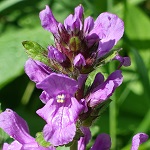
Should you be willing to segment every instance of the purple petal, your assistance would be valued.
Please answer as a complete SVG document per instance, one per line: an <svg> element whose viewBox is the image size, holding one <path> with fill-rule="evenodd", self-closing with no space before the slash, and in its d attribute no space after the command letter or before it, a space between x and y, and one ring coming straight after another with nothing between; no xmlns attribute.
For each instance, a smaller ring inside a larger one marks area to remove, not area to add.
<svg viewBox="0 0 150 150"><path fill-rule="evenodd" d="M79 67L80 68L86 65L85 59L83 55L79 53L77 56L75 56L73 63L75 67Z"/></svg>
<svg viewBox="0 0 150 150"><path fill-rule="evenodd" d="M111 140L109 135L104 133L99 135L97 136L99 137L97 137L95 142L91 149L92 150L110 150L111 146Z"/></svg>
<svg viewBox="0 0 150 150"><path fill-rule="evenodd" d="M40 82L49 75L50 75L52 71L51 71L49 67L42 63L41 62L30 59L29 58L26 62L25 67L25 71L28 76L29 76L30 80L34 81L36 83Z"/></svg>
<svg viewBox="0 0 150 150"><path fill-rule="evenodd" d="M33 143L29 144L25 144L21 150L56 150L56 148L52 146L48 147L44 147L40 146L36 143Z"/></svg>
<svg viewBox="0 0 150 150"><path fill-rule="evenodd" d="M14 112L12 110L8 109L5 110L5 111L0 114L0 128L1 128L8 134L20 143L23 144L33 142L35 142L35 139L29 135L29 132L27 124L23 119Z"/></svg>
<svg viewBox="0 0 150 150"><path fill-rule="evenodd" d="M115 56L114 60L116 60L120 61L120 64L118 68L119 68L123 65L124 66L130 66L131 65L131 61L129 57L123 57L119 55Z"/></svg>
<svg viewBox="0 0 150 150"><path fill-rule="evenodd" d="M67 17L64 21L64 25L66 29L68 32L72 31L79 32L77 31L82 30L82 26L83 12L83 7L81 6L77 6L75 9L75 13L73 16L72 14Z"/></svg>
<svg viewBox="0 0 150 150"><path fill-rule="evenodd" d="M52 46L49 46L48 49L48 57L51 59L53 59L60 63L61 63L66 60L66 56L62 53Z"/></svg>
<svg viewBox="0 0 150 150"><path fill-rule="evenodd" d="M75 10L75 18L79 18L82 22L83 17L83 13L84 11L82 5L80 5L76 7Z"/></svg>
<svg viewBox="0 0 150 150"><path fill-rule="evenodd" d="M58 23L54 17L52 12L50 8L48 8L50 7L46 5L46 8L40 12L39 16L41 21L42 27L46 30L50 31L51 33L55 35L56 34L58 34Z"/></svg>
<svg viewBox="0 0 150 150"><path fill-rule="evenodd" d="M88 145L90 138L91 140L91 133L88 127L81 127L81 131L84 133L84 137L81 137L79 141L78 142L78 150L85 150L86 148L87 143Z"/></svg>
<svg viewBox="0 0 150 150"><path fill-rule="evenodd" d="M148 135L144 133L139 133L135 135L134 136L132 139L132 145L131 150L138 150L138 148L140 145L141 144L147 141L148 139Z"/></svg>
<svg viewBox="0 0 150 150"><path fill-rule="evenodd" d="M95 33L88 35L85 37L86 42L88 47L90 47L94 45L100 41L100 40L97 34Z"/></svg>
<svg viewBox="0 0 150 150"><path fill-rule="evenodd" d="M98 59L107 54L113 47L115 43L115 40L111 40L101 43L101 42L100 40L97 53L97 57Z"/></svg>
<svg viewBox="0 0 150 150"><path fill-rule="evenodd" d="M104 82L104 77L101 73L97 73L93 82L90 89L92 90Z"/></svg>
<svg viewBox="0 0 150 150"><path fill-rule="evenodd" d="M105 100L107 100L113 93L116 88L122 83L123 79L122 75L120 70L117 70L111 74L106 81L101 84L92 90L88 98L87 97L87 101L89 101L89 106L91 107L95 106L99 104Z"/></svg>
<svg viewBox="0 0 150 150"><path fill-rule="evenodd" d="M22 143L21 145L18 141L14 141L10 144L4 143L3 148L2 150L22 150Z"/></svg>
<svg viewBox="0 0 150 150"><path fill-rule="evenodd" d="M86 36L93 28L94 26L94 19L93 18L89 16L89 17L86 18L84 22L84 32Z"/></svg>
<svg viewBox="0 0 150 150"><path fill-rule="evenodd" d="M68 94L73 96L76 91L78 87L77 85L77 81L73 79L68 77L68 76L61 74L51 73L50 75L41 82L37 84L37 88L38 88L42 89L48 93L50 97L53 97L61 93L61 92L63 93L64 92Z"/></svg>
<svg viewBox="0 0 150 150"><path fill-rule="evenodd" d="M78 79L78 88L81 89L83 85L84 85L86 80L88 76L88 74L81 74L79 75L77 81Z"/></svg>
<svg viewBox="0 0 150 150"><path fill-rule="evenodd" d="M72 141L74 136L75 136L76 130L76 126L75 124L78 118L78 116L81 112L83 108L83 107L76 99L72 97L70 100L68 99L63 103L56 103L54 100L52 104L51 101L48 101L45 106L37 111L37 114L43 118L47 123L44 128L43 131L45 140L48 141L55 146L66 144Z"/></svg>
<svg viewBox="0 0 150 150"><path fill-rule="evenodd" d="M48 93L44 91L43 91L41 95L40 94L40 99L45 105L50 99L50 97Z"/></svg>
<svg viewBox="0 0 150 150"><path fill-rule="evenodd" d="M110 50L113 46L113 45L117 45L116 44L120 39L123 35L124 31L124 25L123 21L119 18L118 17L117 15L106 12L101 14L100 14L96 20L94 26L93 30L88 34L91 34L96 33L99 37L101 39L99 45L99 55L104 55L103 53Z"/></svg>

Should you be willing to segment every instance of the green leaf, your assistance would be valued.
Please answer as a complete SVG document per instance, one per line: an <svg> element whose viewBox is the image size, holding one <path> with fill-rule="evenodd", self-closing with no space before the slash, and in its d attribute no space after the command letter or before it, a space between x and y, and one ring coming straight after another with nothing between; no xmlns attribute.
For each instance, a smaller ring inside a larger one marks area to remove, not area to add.
<svg viewBox="0 0 150 150"><path fill-rule="evenodd" d="M144 11L136 6L128 4L127 5L125 12L125 32L127 36L131 41L132 39L132 44L134 44L135 45L137 49L144 50L149 49L150 51L149 41L150 43L150 20L149 18Z"/></svg>
<svg viewBox="0 0 150 150"><path fill-rule="evenodd" d="M149 80L148 71L145 65L143 60L139 54L138 51L134 50L136 49L131 49L135 58L136 65L137 71L140 77L140 81L142 81L143 86L145 90L146 95L147 93L148 99L150 96L150 91L149 93L150 89L150 84Z"/></svg>
<svg viewBox="0 0 150 150"><path fill-rule="evenodd" d="M30 41L26 41L22 42L22 43L26 50L26 52L29 56L30 57L35 60L37 60L44 63L45 64L49 65L48 61L49 63L49 60L47 56L47 52L48 54L47 50L46 50L40 45L36 42Z"/></svg>
<svg viewBox="0 0 150 150"><path fill-rule="evenodd" d="M40 27L38 28L26 29L18 30L14 30L8 33L8 32L2 35L1 34L0 41L0 88L1 88L11 81L15 78L24 73L24 66L26 59L27 61L27 56L21 43L25 40L34 40L34 41L43 43L43 45L47 45L45 47L49 44L47 43L52 43L52 37L51 39L47 38L51 35L48 34L50 33L45 31Z"/></svg>
<svg viewBox="0 0 150 150"><path fill-rule="evenodd" d="M12 1L8 0L3 0L5 1L0 2L0 12L10 7L11 6L16 4L17 3L22 2L19 0L10 0Z"/></svg>
<svg viewBox="0 0 150 150"><path fill-rule="evenodd" d="M98 63L97 62L97 67L103 66L104 65L112 61L117 54L118 56L119 51L122 50L121 48L119 49L114 49L112 50L102 57L97 61ZM100 64L100 65L99 66L99 64Z"/></svg>

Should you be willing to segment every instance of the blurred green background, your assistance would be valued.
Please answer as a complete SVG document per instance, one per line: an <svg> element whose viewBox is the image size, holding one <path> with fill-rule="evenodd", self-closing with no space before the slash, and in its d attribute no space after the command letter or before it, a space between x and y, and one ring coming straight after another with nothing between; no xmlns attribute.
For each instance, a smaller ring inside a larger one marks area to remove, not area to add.
<svg viewBox="0 0 150 150"><path fill-rule="evenodd" d="M112 150L130 150L131 139L134 134L138 132L145 132L150 135L150 81L149 83L150 75L150 0L75 0L77 1L64 0L0 0L0 98L1 108L4 112L5 108L10 108L14 110L27 121L30 129L31 135L35 136L36 132L41 131L45 123L41 118L36 115L35 111L43 106L39 98L41 91L35 88L35 84L31 82L24 72L24 66L25 62L28 58L22 45L22 41L27 40L31 40L37 42L46 48L48 44L53 44L53 36L42 28L40 23L39 14L40 11L45 8L45 5L49 5L58 21L62 22L71 13L73 13L75 7L80 4L84 5L85 17L89 16L89 15L95 18L102 12L108 11L116 14L125 22L125 33L123 37L116 46L118 48L123 47L122 56L130 56L132 64L129 68L122 67L124 78L124 82L116 91L113 97L112 96L113 101L110 106L94 124L91 128L93 139L95 139L96 135L104 132L110 134L112 139ZM116 66L116 62L112 62L111 65L106 65L103 70L105 74L112 70ZM1 131L0 134L0 141L1 145L5 141L9 141L8 136ZM141 150L150 150L150 140L140 147ZM93 140L88 146L92 145Z"/></svg>

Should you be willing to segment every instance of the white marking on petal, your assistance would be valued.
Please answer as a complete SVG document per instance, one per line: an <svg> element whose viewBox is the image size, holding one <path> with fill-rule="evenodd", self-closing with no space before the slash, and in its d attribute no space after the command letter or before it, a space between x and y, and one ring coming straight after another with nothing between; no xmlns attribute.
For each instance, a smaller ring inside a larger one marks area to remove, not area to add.
<svg viewBox="0 0 150 150"><path fill-rule="evenodd" d="M64 103L65 99L65 95L63 94L59 95L57 95L56 98L57 102L60 103Z"/></svg>

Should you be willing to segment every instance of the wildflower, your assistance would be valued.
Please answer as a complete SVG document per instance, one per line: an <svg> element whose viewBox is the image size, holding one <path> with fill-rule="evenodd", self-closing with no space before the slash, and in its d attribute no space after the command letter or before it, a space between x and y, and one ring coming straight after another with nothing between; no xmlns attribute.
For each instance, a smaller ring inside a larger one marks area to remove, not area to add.
<svg viewBox="0 0 150 150"><path fill-rule="evenodd" d="M26 122L18 115L13 111L10 109L6 109L5 111L0 114L0 128L1 128L8 134L13 138L16 139L10 144L4 143L3 150L10 150L8 149L15 150L55 150L55 148L53 146L45 147L40 146L33 137L29 135L29 130Z"/></svg>
<svg viewBox="0 0 150 150"><path fill-rule="evenodd" d="M90 150L110 150L111 148L111 139L109 135L105 133L101 133L103 134L99 134L96 139L93 145ZM134 135L132 139L132 143L131 150L138 150L138 149L140 145L141 144L147 141L148 137L148 135L144 133L139 133L135 135ZM84 135L83 138L82 136L78 142L78 150L85 150L86 148L86 146L91 138L91 134L89 128L87 128L83 127L82 130L82 131Z"/></svg>
<svg viewBox="0 0 150 150"><path fill-rule="evenodd" d="M63 145L68 143L72 141L75 135L76 131L76 123L79 115L82 111L83 109L83 105L79 103L75 97L75 91L76 93L78 87L77 83L79 83L75 80L70 78L65 75L58 74L54 73L51 73L50 75L41 82L37 84L37 88L40 88L44 90L43 94L42 92L42 96L43 102L45 98L46 99L45 101L46 103L44 107L38 110L37 109L37 114L43 118L47 123L44 128L43 131L44 136L45 140L49 142L55 146Z"/></svg>
<svg viewBox="0 0 150 150"><path fill-rule="evenodd" d="M122 36L124 32L124 24L122 20L115 15L107 12L100 14L95 21L92 17L88 17L84 19L83 12L83 7L80 5L75 8L74 15L70 14L64 21L64 24L58 22L53 15L52 11L51 10L47 5L46 8L40 12L40 15L41 23L44 29L47 30L53 34L55 41L55 51L56 51L62 55L57 57L63 57L63 62L67 64L69 63L68 68L71 72L75 72L75 70L79 70L80 73L87 73L91 72L94 68L94 67L99 65L99 64L103 63L103 59L107 59L105 58L112 54L109 54L114 45L116 45ZM118 58L119 57L118 51L112 58L113 61L113 58L122 62L123 61ZM121 63L121 65L125 65L126 66L130 65L129 61L126 61L126 63ZM50 57L50 59L54 59L58 62L60 63L60 60L56 58L52 57ZM64 62L66 57L68 61Z"/></svg>
<svg viewBox="0 0 150 150"><path fill-rule="evenodd" d="M95 142L91 149L92 150L110 150L111 146L111 140L108 134L103 133L103 134L98 135L98 137L97 137ZM132 139L132 143L131 150L138 150L138 149L140 145L141 144L147 141L148 137L148 135L144 133L139 133L135 135L134 136Z"/></svg>
<svg viewBox="0 0 150 150"><path fill-rule="evenodd" d="M121 85L121 84L123 80L123 78L120 70L117 70L110 75L109 76L105 82L104 79L104 78L102 74L100 73L97 74L93 83L90 90L90 94L87 95L86 99L89 107L93 107L101 103L109 98L113 93L116 88Z"/></svg>
<svg viewBox="0 0 150 150"><path fill-rule="evenodd" d="M25 67L25 71L28 76L29 76L30 80L35 81L33 82L37 83L41 81L49 75L51 74L52 70L47 66L41 62L33 60L34 59L28 59L26 62Z"/></svg>

